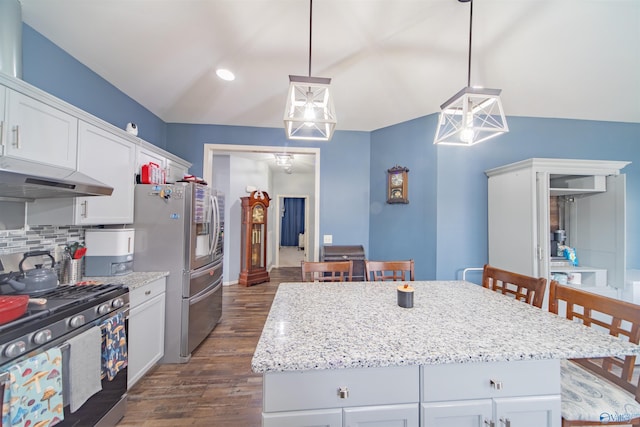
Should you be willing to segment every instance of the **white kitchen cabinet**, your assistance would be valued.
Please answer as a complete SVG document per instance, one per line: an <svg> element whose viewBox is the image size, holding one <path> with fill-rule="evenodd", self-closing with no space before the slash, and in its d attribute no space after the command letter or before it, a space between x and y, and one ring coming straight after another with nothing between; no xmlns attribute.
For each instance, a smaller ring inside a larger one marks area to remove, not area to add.
<svg viewBox="0 0 640 427"><path fill-rule="evenodd" d="M295 372L271 372L264 375L263 426L334 426L338 422L337 414L342 421L336 425L347 427L388 426L418 427L419 423L419 366L400 366L402 367L325 370Z"/></svg>
<svg viewBox="0 0 640 427"><path fill-rule="evenodd" d="M136 174L140 174L142 166L151 162L156 164L164 171L166 182L173 183L183 178L185 174L188 174L188 170L191 164L182 160L177 159L159 148L155 147L150 144L141 142L137 148L136 157Z"/></svg>
<svg viewBox="0 0 640 427"><path fill-rule="evenodd" d="M419 426L419 413L418 404L406 404L402 405L395 405L343 408L343 423L344 427L374 427L382 425L386 427L404 427Z"/></svg>
<svg viewBox="0 0 640 427"><path fill-rule="evenodd" d="M113 191L111 196L80 197L65 199L40 199L28 205L28 224L33 225L86 225L127 224L133 222L135 178L134 170L136 146L124 138L95 126L81 121L79 125L79 149L78 170L112 187Z"/></svg>
<svg viewBox="0 0 640 427"><path fill-rule="evenodd" d="M5 146L5 142L7 138L7 127L5 117L5 113L6 93L7 89L3 86L0 86L0 156L4 154Z"/></svg>
<svg viewBox="0 0 640 427"><path fill-rule="evenodd" d="M188 164L181 163L170 159L166 159L166 181L170 183L175 183L175 182L183 179L186 174L187 176L189 167Z"/></svg>
<svg viewBox="0 0 640 427"><path fill-rule="evenodd" d="M558 360L534 360L528 361L434 365L422 366L422 383L421 427L471 427L504 426L511 425L521 427L560 427L561 423L560 377Z"/></svg>
<svg viewBox="0 0 640 427"><path fill-rule="evenodd" d="M164 339L166 278L161 278L143 286L133 289L130 293L130 312L128 326L128 385L129 389L147 373L164 355Z"/></svg>
<svg viewBox="0 0 640 427"><path fill-rule="evenodd" d="M138 146L136 153L136 173L140 173L141 167L146 164L152 162L156 164L164 171L166 167L166 157L157 151L150 147Z"/></svg>
<svg viewBox="0 0 640 427"><path fill-rule="evenodd" d="M510 425L521 427L531 427L558 426L561 415L561 403L560 396L550 396L521 397L492 399L485 399L465 401L453 401L422 404L422 427L477 427L498 426L503 427Z"/></svg>
<svg viewBox="0 0 640 427"><path fill-rule="evenodd" d="M10 89L6 89L6 109L4 113L3 140L3 155L58 166L72 170L76 170L77 158L77 144L78 118L33 98Z"/></svg>
<svg viewBox="0 0 640 427"><path fill-rule="evenodd" d="M630 162L562 159L530 159L485 171L488 177L488 220L489 264L508 270L531 276L548 278L555 272L582 274L586 291L590 286L623 288L625 283L625 205L626 201L625 176L619 172ZM561 225L566 232L566 245L576 249L579 268L560 266L551 256L550 234L559 227L553 223ZM558 210L551 211L552 201Z"/></svg>

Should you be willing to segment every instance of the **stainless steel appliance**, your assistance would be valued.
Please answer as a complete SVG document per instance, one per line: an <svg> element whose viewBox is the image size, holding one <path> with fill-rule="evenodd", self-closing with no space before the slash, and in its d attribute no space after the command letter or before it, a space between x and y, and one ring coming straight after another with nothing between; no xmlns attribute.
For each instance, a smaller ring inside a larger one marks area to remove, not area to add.
<svg viewBox="0 0 640 427"><path fill-rule="evenodd" d="M190 182L172 184L140 184L136 186L134 212L135 248L134 271L170 271L167 281L165 326L165 351L160 363L185 363L190 359L192 351L205 339L217 324L222 314L222 275L224 220L224 196L202 184Z"/></svg>
<svg viewBox="0 0 640 427"><path fill-rule="evenodd" d="M8 371L11 366L55 347L60 347L63 360L68 357L69 347L66 341L96 326L102 325L104 321L118 314L128 315L129 303L128 289L121 284L103 284L105 285L62 286L37 296L47 301L43 304L29 303L26 312L21 317L0 325L0 382L4 383L8 377ZM96 393L74 413L70 412L69 402L64 401L64 420L57 426L115 426L124 415L126 408L127 372L126 367L119 371L112 381L105 378L102 382L102 390ZM68 381L63 377L63 389Z"/></svg>

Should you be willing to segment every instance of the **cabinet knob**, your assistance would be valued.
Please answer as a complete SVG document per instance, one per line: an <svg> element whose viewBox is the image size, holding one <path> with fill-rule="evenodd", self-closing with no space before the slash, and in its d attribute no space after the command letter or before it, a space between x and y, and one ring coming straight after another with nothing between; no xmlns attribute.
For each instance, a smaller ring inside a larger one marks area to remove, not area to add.
<svg viewBox="0 0 640 427"><path fill-rule="evenodd" d="M349 392L347 387L339 387L338 390L338 395L341 399L345 399L349 397Z"/></svg>
<svg viewBox="0 0 640 427"><path fill-rule="evenodd" d="M504 425L506 427L511 427L511 423L509 419L507 418L500 418L500 423Z"/></svg>
<svg viewBox="0 0 640 427"><path fill-rule="evenodd" d="M497 381L492 379L490 379L490 387L496 390L502 390L503 386L503 384L501 381Z"/></svg>

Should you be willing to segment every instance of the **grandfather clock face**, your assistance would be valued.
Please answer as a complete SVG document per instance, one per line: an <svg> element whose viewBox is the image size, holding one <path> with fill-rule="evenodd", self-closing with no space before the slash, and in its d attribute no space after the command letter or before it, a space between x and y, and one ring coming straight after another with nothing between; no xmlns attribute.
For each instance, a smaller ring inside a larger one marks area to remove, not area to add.
<svg viewBox="0 0 640 427"><path fill-rule="evenodd" d="M255 205L253 208L252 217L252 221L255 223L263 223L264 221L264 207L261 205Z"/></svg>

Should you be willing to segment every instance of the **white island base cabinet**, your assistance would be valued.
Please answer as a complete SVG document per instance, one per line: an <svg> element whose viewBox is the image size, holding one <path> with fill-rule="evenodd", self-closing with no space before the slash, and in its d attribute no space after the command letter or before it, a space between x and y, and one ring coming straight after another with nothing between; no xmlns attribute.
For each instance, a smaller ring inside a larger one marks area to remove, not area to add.
<svg viewBox="0 0 640 427"><path fill-rule="evenodd" d="M423 402L421 406L422 427L561 427L560 373L558 360L527 361L434 365L422 366Z"/></svg>
<svg viewBox="0 0 640 427"><path fill-rule="evenodd" d="M263 427L379 427L419 427L419 366L402 366L397 367L301 371L264 373L264 394Z"/></svg>

